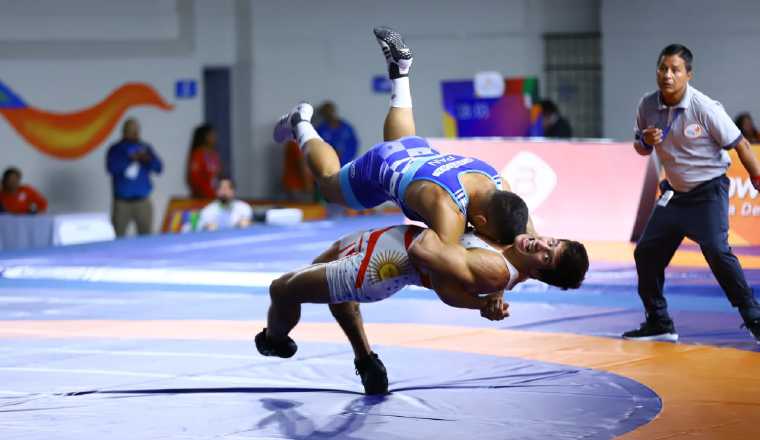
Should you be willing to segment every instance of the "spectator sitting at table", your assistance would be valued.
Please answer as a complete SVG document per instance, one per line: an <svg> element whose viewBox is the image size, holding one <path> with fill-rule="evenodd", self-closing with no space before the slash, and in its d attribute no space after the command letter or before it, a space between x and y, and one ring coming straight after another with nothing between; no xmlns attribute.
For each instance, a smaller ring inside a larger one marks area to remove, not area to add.
<svg viewBox="0 0 760 440"><path fill-rule="evenodd" d="M4 172L2 176L2 187L0 191L0 205L7 213L18 214L31 214L44 213L47 209L47 202L46 198L30 185L21 185L22 173L18 168L12 167L8 167Z"/></svg>
<svg viewBox="0 0 760 440"><path fill-rule="evenodd" d="M244 228L250 226L253 211L250 205L243 201L235 199L235 186L233 180L229 177L221 177L218 182L216 191L217 199L202 209L199 216L198 229L203 230L216 230L238 228Z"/></svg>

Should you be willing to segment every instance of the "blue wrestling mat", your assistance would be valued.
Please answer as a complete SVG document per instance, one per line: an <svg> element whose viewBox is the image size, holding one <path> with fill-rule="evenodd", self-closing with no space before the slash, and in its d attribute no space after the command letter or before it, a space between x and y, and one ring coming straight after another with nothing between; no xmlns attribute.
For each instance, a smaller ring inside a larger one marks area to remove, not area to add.
<svg viewBox="0 0 760 440"><path fill-rule="evenodd" d="M398 216L378 216L307 223L293 227L254 226L250 230L143 238L38 251L0 254L0 431L3 439L229 438L234 439L290 438L391 439L612 438L646 424L662 411L662 400L650 387L623 375L567 363L535 360L542 356L539 343L531 357L486 354L500 350L493 335L506 333L548 338L546 346L565 336L615 338L643 318L631 266L593 262L588 283L578 291L563 292L531 281L506 296L512 316L497 324L482 319L476 311L448 308L429 290L407 288L388 300L362 307L371 342L389 370L390 396L364 397L348 342L342 342L325 305L304 305L296 357L287 360L259 357L251 341L266 315L268 282L277 274L303 266L344 233L402 222ZM683 342L757 350L716 283L700 271L678 271L666 292ZM469 333L485 345L481 352L459 350L453 342ZM757 285L757 271L749 272L753 285ZM446 341L445 332L451 332L451 346Z"/></svg>

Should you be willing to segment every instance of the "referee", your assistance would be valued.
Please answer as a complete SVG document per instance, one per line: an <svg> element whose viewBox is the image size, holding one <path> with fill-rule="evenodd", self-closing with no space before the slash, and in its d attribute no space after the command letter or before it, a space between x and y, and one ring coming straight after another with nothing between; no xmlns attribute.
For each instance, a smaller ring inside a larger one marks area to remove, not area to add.
<svg viewBox="0 0 760 440"><path fill-rule="evenodd" d="M645 95L640 101L636 115L634 148L640 155L650 155L654 150L666 173L666 179L660 183L661 195L634 253L638 277L638 292L646 312L646 320L639 328L622 334L624 339L677 341L678 336L663 295L664 271L685 236L697 242L711 270L733 306L737 308L751 334L760 344L760 307L747 283L738 260L728 244L728 205L729 179L724 175L731 162L726 150L735 148L741 163L747 171L755 189L760 190L760 165L753 154L749 143L742 135L721 104L689 85L692 74L692 52L683 45L673 44L664 48L659 55L656 76L659 90Z"/></svg>

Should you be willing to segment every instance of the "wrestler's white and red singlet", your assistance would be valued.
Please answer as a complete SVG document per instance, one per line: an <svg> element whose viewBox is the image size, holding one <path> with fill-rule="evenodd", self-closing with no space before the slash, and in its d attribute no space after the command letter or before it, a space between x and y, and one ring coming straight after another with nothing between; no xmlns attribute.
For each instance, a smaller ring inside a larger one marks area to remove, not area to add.
<svg viewBox="0 0 760 440"><path fill-rule="evenodd" d="M340 254L337 260L327 263L326 274L332 303L351 301L366 302L375 302L389 297L407 285L430 287L429 279L425 274L421 274L410 262L407 250L415 239L424 229L420 227L409 225L401 225L348 234L339 240ZM484 248L502 254L472 233L465 233L459 242L466 248ZM511 289L519 278L519 274L512 264L505 260L511 276L506 290Z"/></svg>

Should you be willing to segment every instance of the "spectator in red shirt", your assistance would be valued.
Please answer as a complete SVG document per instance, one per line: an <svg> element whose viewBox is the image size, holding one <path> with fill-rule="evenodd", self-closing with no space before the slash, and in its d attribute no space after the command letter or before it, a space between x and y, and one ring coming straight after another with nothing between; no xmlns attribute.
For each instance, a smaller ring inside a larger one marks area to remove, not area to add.
<svg viewBox="0 0 760 440"><path fill-rule="evenodd" d="M17 168L13 167L9 167L4 172L2 178L2 189L0 192L0 202L6 212L14 214L29 214L44 213L47 208L47 200L39 192L29 185L21 185L22 172Z"/></svg>
<svg viewBox="0 0 760 440"><path fill-rule="evenodd" d="M211 199L216 197L216 186L218 182L218 178L222 171L220 156L216 149L216 133L212 125L206 123L199 126L194 130L188 164L187 177L187 181L191 194L192 198L202 198Z"/></svg>
<svg viewBox="0 0 760 440"><path fill-rule="evenodd" d="M309 170L304 157L296 141L291 140L285 143L285 153L282 183L289 201L304 202L313 202L315 198L313 178Z"/></svg>

